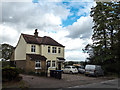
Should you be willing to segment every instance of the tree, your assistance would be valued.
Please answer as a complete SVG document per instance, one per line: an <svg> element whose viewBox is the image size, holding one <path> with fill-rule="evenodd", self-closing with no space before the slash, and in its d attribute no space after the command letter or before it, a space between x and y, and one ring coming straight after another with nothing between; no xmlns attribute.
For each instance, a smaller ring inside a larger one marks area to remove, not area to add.
<svg viewBox="0 0 120 90"><path fill-rule="evenodd" d="M91 14L90 14L93 19L94 26L92 27L93 31L92 40L93 40L93 44L91 45L87 44L84 50L85 51L89 54L89 56L88 58L91 63L96 64L104 65L111 64L109 65L113 64L116 65L116 64L118 65L120 61L120 51L119 53L120 47L120 10L119 12L120 8L120 1L118 2L97 2L97 5L95 7L91 8ZM91 55L89 51L90 48L92 48L93 52L92 51L93 55ZM114 68L115 70L115 67Z"/></svg>
<svg viewBox="0 0 120 90"><path fill-rule="evenodd" d="M8 60L8 58L9 60L13 52L14 48L14 47L8 44L3 44L1 45L2 47L2 59Z"/></svg>

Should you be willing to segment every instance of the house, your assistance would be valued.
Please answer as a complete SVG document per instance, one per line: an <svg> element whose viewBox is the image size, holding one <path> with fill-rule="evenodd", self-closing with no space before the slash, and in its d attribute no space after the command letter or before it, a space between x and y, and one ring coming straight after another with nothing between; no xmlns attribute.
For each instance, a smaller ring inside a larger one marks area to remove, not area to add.
<svg viewBox="0 0 120 90"><path fill-rule="evenodd" d="M60 70L64 67L63 64L64 60L65 62L64 55L64 48L66 47L56 41L50 37L47 36L41 37L38 36L38 32L36 28L35 31L34 35L22 34L21 34L18 42L12 56L11 57L11 61L14 61L16 63L16 67L17 67L21 68L25 70L25 72L31 72L29 71L38 72L44 72L47 68L48 72L50 70Z"/></svg>
<svg viewBox="0 0 120 90"><path fill-rule="evenodd" d="M2 58L2 45L0 43L0 59L3 59ZM2 60L0 60L0 61L1 61Z"/></svg>

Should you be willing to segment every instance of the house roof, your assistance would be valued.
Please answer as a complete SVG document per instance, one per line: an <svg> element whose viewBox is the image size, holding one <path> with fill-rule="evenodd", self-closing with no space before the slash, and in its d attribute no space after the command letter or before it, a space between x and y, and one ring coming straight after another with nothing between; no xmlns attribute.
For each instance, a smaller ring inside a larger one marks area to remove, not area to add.
<svg viewBox="0 0 120 90"><path fill-rule="evenodd" d="M41 37L38 36L37 38L33 35L24 34L20 34L23 35L24 38L27 43L32 44L46 45L58 46L63 47L64 47L64 46L56 41L50 37L47 36Z"/></svg>
<svg viewBox="0 0 120 90"><path fill-rule="evenodd" d="M32 60L46 60L47 58L46 57L39 54L27 54L30 58Z"/></svg>

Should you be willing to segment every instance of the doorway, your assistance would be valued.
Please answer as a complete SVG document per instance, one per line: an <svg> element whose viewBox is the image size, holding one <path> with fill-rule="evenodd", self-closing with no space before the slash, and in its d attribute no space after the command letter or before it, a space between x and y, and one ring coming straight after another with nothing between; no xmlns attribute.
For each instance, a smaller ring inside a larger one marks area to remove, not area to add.
<svg viewBox="0 0 120 90"><path fill-rule="evenodd" d="M58 66L58 70L61 70L61 63L59 61Z"/></svg>

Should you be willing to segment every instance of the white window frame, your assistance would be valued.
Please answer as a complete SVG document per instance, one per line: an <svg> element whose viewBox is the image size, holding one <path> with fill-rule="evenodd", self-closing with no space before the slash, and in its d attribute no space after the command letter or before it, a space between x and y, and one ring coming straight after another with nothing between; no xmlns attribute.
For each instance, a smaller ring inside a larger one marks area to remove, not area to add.
<svg viewBox="0 0 120 90"><path fill-rule="evenodd" d="M35 69L41 69L41 65L41 61L37 60L35 62ZM40 67L36 67L36 64L39 64L40 66Z"/></svg>
<svg viewBox="0 0 120 90"><path fill-rule="evenodd" d="M47 68L51 67L51 63L50 59L48 62L47 60L47 65L48 63L49 62L50 64L50 66Z"/></svg>
<svg viewBox="0 0 120 90"><path fill-rule="evenodd" d="M57 48L56 47L52 47L52 53L57 53Z"/></svg>
<svg viewBox="0 0 120 90"><path fill-rule="evenodd" d="M61 48L58 48L58 52L60 55L61 51Z"/></svg>
<svg viewBox="0 0 120 90"><path fill-rule="evenodd" d="M52 67L55 67L56 63L55 65L55 61L53 61L52 60ZM54 65L53 63L54 62Z"/></svg>
<svg viewBox="0 0 120 90"><path fill-rule="evenodd" d="M35 52L36 50L36 46L35 45L31 45L31 52Z"/></svg>
<svg viewBox="0 0 120 90"><path fill-rule="evenodd" d="M48 46L48 53L51 53L51 48L52 47Z"/></svg>

